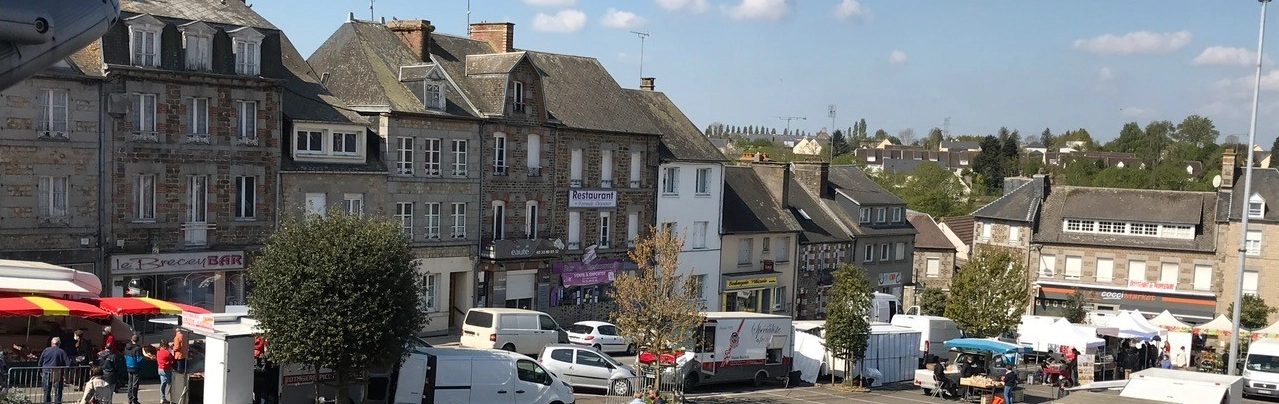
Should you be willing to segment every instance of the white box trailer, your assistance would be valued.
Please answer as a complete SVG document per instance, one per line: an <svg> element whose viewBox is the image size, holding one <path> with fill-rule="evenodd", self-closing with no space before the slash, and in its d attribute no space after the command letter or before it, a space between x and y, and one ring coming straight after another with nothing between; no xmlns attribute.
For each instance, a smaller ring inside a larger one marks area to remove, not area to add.
<svg viewBox="0 0 1279 404"><path fill-rule="evenodd" d="M1187 371L1157 368L1152 368L1133 373L1120 394L1121 397L1135 398L1170 403L1197 404L1235 404L1243 402L1244 382L1242 377Z"/></svg>
<svg viewBox="0 0 1279 404"><path fill-rule="evenodd" d="M707 312L703 323L695 338L696 345L692 351L692 358L679 369L686 389L699 385L749 381L759 384L771 379L774 380L789 376L794 355L793 350L794 329L789 316L743 312Z"/></svg>
<svg viewBox="0 0 1279 404"><path fill-rule="evenodd" d="M853 368L853 377L862 374L862 368L878 370L881 375L873 381L873 386L889 383L912 380L918 359L918 347L922 332L908 328L895 326L887 323L872 322L863 364ZM811 383L819 376L827 376L832 374L837 377L844 378L845 359L835 357L825 346L825 320L804 320L794 322L796 328L795 369L801 371L801 380ZM801 338L800 333L812 334L815 343L802 343L807 336Z"/></svg>

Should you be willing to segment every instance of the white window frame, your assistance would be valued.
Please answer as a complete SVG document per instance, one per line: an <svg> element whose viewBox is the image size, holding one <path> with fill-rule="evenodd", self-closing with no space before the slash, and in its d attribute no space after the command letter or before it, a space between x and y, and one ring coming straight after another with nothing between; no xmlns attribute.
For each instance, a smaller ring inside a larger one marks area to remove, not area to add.
<svg viewBox="0 0 1279 404"><path fill-rule="evenodd" d="M490 228L493 240L503 240L505 235L505 224L506 214L507 214L505 201L498 200L492 202L491 219Z"/></svg>
<svg viewBox="0 0 1279 404"><path fill-rule="evenodd" d="M451 150L453 158L452 169L452 175L460 177L464 177L468 175L468 141L465 139L453 139L451 142Z"/></svg>
<svg viewBox="0 0 1279 404"><path fill-rule="evenodd" d="M1046 277L1050 278L1056 275L1056 255L1041 255L1039 258L1039 277Z"/></svg>
<svg viewBox="0 0 1279 404"><path fill-rule="evenodd" d="M639 212L628 212L627 235L627 247L634 247L639 231Z"/></svg>
<svg viewBox="0 0 1279 404"><path fill-rule="evenodd" d="M261 44L265 36L253 28L244 27L227 32L232 38L232 50L235 55L235 70L237 74L244 75L259 75L261 66Z"/></svg>
<svg viewBox="0 0 1279 404"><path fill-rule="evenodd" d="M445 109L445 100L444 83L437 80L424 80L423 85L423 99L424 105L427 109L436 110L441 110Z"/></svg>
<svg viewBox="0 0 1279 404"><path fill-rule="evenodd" d="M613 150L600 150L600 188L613 188Z"/></svg>
<svg viewBox="0 0 1279 404"><path fill-rule="evenodd" d="M493 174L502 176L507 175L508 171L507 148L508 150L507 138L506 134L502 132L496 132L494 135L494 149Z"/></svg>
<svg viewBox="0 0 1279 404"><path fill-rule="evenodd" d="M1165 283L1178 284L1180 268L1180 263L1170 262L1161 262L1160 267L1160 274L1159 283Z"/></svg>
<svg viewBox="0 0 1279 404"><path fill-rule="evenodd" d="M753 249L753 238L741 238L738 243L738 249L737 266L748 266L752 263Z"/></svg>
<svg viewBox="0 0 1279 404"><path fill-rule="evenodd" d="M204 26L200 27L192 26L183 30L183 45L185 52L186 66L187 70L198 71L211 71L212 38L212 32L210 28L202 23L196 23Z"/></svg>
<svg viewBox="0 0 1279 404"><path fill-rule="evenodd" d="M791 241L791 237L780 237L774 260L777 262L789 262L790 258L790 253L789 248Z"/></svg>
<svg viewBox="0 0 1279 404"><path fill-rule="evenodd" d="M1201 264L1194 265L1193 289L1195 290L1206 291L1211 290L1213 266Z"/></svg>
<svg viewBox="0 0 1279 404"><path fill-rule="evenodd" d="M325 154L324 140L325 138L323 131L316 129L299 129L295 131L294 146L295 153L300 155L307 154L305 155Z"/></svg>
<svg viewBox="0 0 1279 404"><path fill-rule="evenodd" d="M423 274L423 285L421 298L422 300L422 311L430 313L439 311L438 303L439 297L437 292L439 291L439 274L431 273Z"/></svg>
<svg viewBox="0 0 1279 404"><path fill-rule="evenodd" d="M69 131L69 91L65 89L46 88L41 90L39 98L40 115L36 125L37 131L48 132L44 135L65 137Z"/></svg>
<svg viewBox="0 0 1279 404"><path fill-rule="evenodd" d="M1246 295L1257 295L1259 286L1260 285L1259 272L1255 270L1244 270L1242 293Z"/></svg>
<svg viewBox="0 0 1279 404"><path fill-rule="evenodd" d="M981 229L980 227L981 235L981 240L990 240L992 236L993 229L993 225L989 223L981 223Z"/></svg>
<svg viewBox="0 0 1279 404"><path fill-rule="evenodd" d="M662 195L679 195L679 185L680 167L668 167L664 170L664 174L662 182Z"/></svg>
<svg viewBox="0 0 1279 404"><path fill-rule="evenodd" d="M570 150L570 187L583 187L583 171L584 149L577 148Z"/></svg>
<svg viewBox="0 0 1279 404"><path fill-rule="evenodd" d="M526 214L525 215L525 230L526 238L531 239L536 239L539 233L540 211L538 201L534 200L530 200L525 203Z"/></svg>
<svg viewBox="0 0 1279 404"><path fill-rule="evenodd" d="M712 172L712 168L698 168L696 172L696 180L695 195L704 196L710 196L710 188Z"/></svg>
<svg viewBox="0 0 1279 404"><path fill-rule="evenodd" d="M695 221L693 226L692 249L706 249L706 239L709 222L707 221Z"/></svg>
<svg viewBox="0 0 1279 404"><path fill-rule="evenodd" d="M1097 282L1104 282L1108 283L1113 282L1114 270L1114 259L1107 257L1098 257L1095 261L1096 270L1095 277Z"/></svg>
<svg viewBox="0 0 1279 404"><path fill-rule="evenodd" d="M361 138L360 133L352 132L343 132L333 131L330 136L333 155L354 156L359 155L360 151Z"/></svg>
<svg viewBox="0 0 1279 404"><path fill-rule="evenodd" d="M306 214L310 215L326 216L327 211L327 194L323 193L306 193L304 196Z"/></svg>
<svg viewBox="0 0 1279 404"><path fill-rule="evenodd" d="M42 176L40 179L40 198L41 206L40 215L47 218L64 218L68 216L69 177L65 176Z"/></svg>
<svg viewBox="0 0 1279 404"><path fill-rule="evenodd" d="M257 102L250 100L239 100L237 103L237 134L240 139L257 139L258 119L257 115L258 113Z"/></svg>
<svg viewBox="0 0 1279 404"><path fill-rule="evenodd" d="M188 195L187 218L185 225L185 241L187 245L208 245L207 233L210 228L209 224L209 201L210 175L190 175L188 179L187 197Z"/></svg>
<svg viewBox="0 0 1279 404"><path fill-rule="evenodd" d="M442 139L438 138L424 138L423 142L424 160L423 158L424 168L424 175L433 177L441 175L441 162L442 152L441 154Z"/></svg>
<svg viewBox="0 0 1279 404"><path fill-rule="evenodd" d="M1259 230L1247 230L1246 235L1245 248L1247 256L1260 256L1262 251L1263 232Z"/></svg>
<svg viewBox="0 0 1279 404"><path fill-rule="evenodd" d="M930 278L936 278L940 276L940 258L930 257L926 259L925 277Z"/></svg>
<svg viewBox="0 0 1279 404"><path fill-rule="evenodd" d="M467 204L464 202L454 202L451 206L451 215L453 219L452 238L457 239L461 239L466 238L467 227L466 220L466 208Z"/></svg>
<svg viewBox="0 0 1279 404"><path fill-rule="evenodd" d="M874 261L874 257L875 245L873 244L866 244L864 247L864 252L863 263L870 263Z"/></svg>
<svg viewBox="0 0 1279 404"><path fill-rule="evenodd" d="M871 223L872 217L872 212L871 208L863 207L859 209L859 222L862 224L867 224Z"/></svg>
<svg viewBox="0 0 1279 404"><path fill-rule="evenodd" d="M902 242L898 242L894 244L895 254L895 260L902 261L906 259L906 243Z"/></svg>
<svg viewBox="0 0 1279 404"><path fill-rule="evenodd" d="M542 144L540 135L538 134L531 133L527 135L527 142L526 157L527 167L531 169L541 169L541 148Z"/></svg>
<svg viewBox="0 0 1279 404"><path fill-rule="evenodd" d="M893 210L893 218L892 222L895 223L901 223L902 221L902 208L900 207L894 207Z"/></svg>
<svg viewBox="0 0 1279 404"><path fill-rule="evenodd" d="M611 212L605 211L600 211L598 219L598 244L599 248L611 248L612 241L611 234L613 227Z"/></svg>
<svg viewBox="0 0 1279 404"><path fill-rule="evenodd" d="M134 221L143 222L154 222L156 217L156 183L157 175L153 174L138 174L134 180L134 201L135 205L134 214Z"/></svg>
<svg viewBox="0 0 1279 404"><path fill-rule="evenodd" d="M632 151L630 155L630 174L629 176L631 188L639 188L642 184L642 173L643 159L642 152L638 151Z"/></svg>
<svg viewBox="0 0 1279 404"><path fill-rule="evenodd" d="M1248 209L1247 213L1250 218L1263 218L1265 210L1265 200L1259 193L1255 193L1248 199Z"/></svg>
<svg viewBox="0 0 1279 404"><path fill-rule="evenodd" d="M525 113L527 110L525 95L525 83L518 81L512 81L512 113Z"/></svg>
<svg viewBox="0 0 1279 404"><path fill-rule="evenodd" d="M1128 260L1128 278L1129 282L1136 281L1146 281L1148 274L1147 262L1143 260ZM1140 278L1134 277L1135 274L1140 276Z"/></svg>
<svg viewBox="0 0 1279 404"><path fill-rule="evenodd" d="M761 245L762 246L761 251L765 257L771 252L772 248L772 237L763 237Z"/></svg>
<svg viewBox="0 0 1279 404"><path fill-rule="evenodd" d="M1063 272L1064 279L1069 280L1077 280L1082 278L1083 274L1083 265L1082 256L1067 255L1065 258L1065 266Z"/></svg>
<svg viewBox="0 0 1279 404"><path fill-rule="evenodd" d="M130 21L129 27L130 53L130 64L139 67L160 67L161 34L162 25L157 25L147 21Z"/></svg>
<svg viewBox="0 0 1279 404"><path fill-rule="evenodd" d="M876 208L876 223L883 223L887 222L887 210L884 206Z"/></svg>
<svg viewBox="0 0 1279 404"><path fill-rule="evenodd" d="M152 133L156 132L157 98L157 94L147 93L133 93L134 123L134 132L145 133Z"/></svg>
<svg viewBox="0 0 1279 404"><path fill-rule="evenodd" d="M411 242L414 238L414 227L413 223L414 219L414 202L396 202L396 216L400 222L403 233Z"/></svg>
<svg viewBox="0 0 1279 404"><path fill-rule="evenodd" d="M581 211L569 211L568 230L568 250L581 250Z"/></svg>
<svg viewBox="0 0 1279 404"><path fill-rule="evenodd" d="M236 200L234 204L235 212L234 216L238 220L252 220L256 219L257 188L257 177L253 176L235 176L235 196Z"/></svg>
<svg viewBox="0 0 1279 404"><path fill-rule="evenodd" d="M1020 227L1012 225L1008 225L1008 242L1012 244L1019 243L1020 239Z"/></svg>
<svg viewBox="0 0 1279 404"><path fill-rule="evenodd" d="M364 194L360 193L345 193L343 196L344 211L348 214L356 216L363 216L364 210Z"/></svg>
<svg viewBox="0 0 1279 404"><path fill-rule="evenodd" d="M193 97L188 99L188 108L190 115L190 122L189 127L191 135L209 135L210 124L209 119L209 111L210 99L202 97Z"/></svg>
<svg viewBox="0 0 1279 404"><path fill-rule="evenodd" d="M441 202L423 202L424 218L424 235L426 240L439 240L441 228Z"/></svg>
<svg viewBox="0 0 1279 404"><path fill-rule="evenodd" d="M413 162L414 146L414 138L410 137L398 137L397 148L396 174L402 176L413 176L414 172Z"/></svg>
<svg viewBox="0 0 1279 404"><path fill-rule="evenodd" d="M1105 234L1111 234L1144 237L1189 240L1194 239L1196 226L1183 224L1167 224L1078 219L1063 219L1063 231L1074 233Z"/></svg>
<svg viewBox="0 0 1279 404"><path fill-rule="evenodd" d="M879 261L884 262L891 260L891 244L887 243L881 243L880 246L879 257Z"/></svg>

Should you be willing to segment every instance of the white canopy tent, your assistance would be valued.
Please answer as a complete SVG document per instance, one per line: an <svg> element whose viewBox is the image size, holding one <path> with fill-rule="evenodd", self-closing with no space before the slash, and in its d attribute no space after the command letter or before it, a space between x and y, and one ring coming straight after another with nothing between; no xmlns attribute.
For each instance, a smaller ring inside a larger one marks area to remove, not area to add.
<svg viewBox="0 0 1279 404"><path fill-rule="evenodd" d="M96 275L64 267L41 262L10 260L0 260L0 291L27 293L45 293L95 297L101 294L102 288L101 282Z"/></svg>
<svg viewBox="0 0 1279 404"><path fill-rule="evenodd" d="M1040 345L1047 345L1068 346L1083 350L1098 347L1105 345L1105 340L1091 333L1080 328L1063 318L1056 321L1046 326L1028 329L1029 333L1020 337L1019 343L1035 345L1037 351L1047 351L1048 349L1041 349Z"/></svg>
<svg viewBox="0 0 1279 404"><path fill-rule="evenodd" d="M1191 332L1193 327L1179 320L1166 309L1162 313L1149 320L1151 324L1171 332Z"/></svg>
<svg viewBox="0 0 1279 404"><path fill-rule="evenodd" d="M1214 336L1228 336L1232 330L1233 322L1223 314L1215 318L1211 321L1207 323L1193 327L1194 333ZM1240 332L1246 332L1241 327Z"/></svg>
<svg viewBox="0 0 1279 404"><path fill-rule="evenodd" d="M1253 341L1264 338L1279 338L1279 322L1260 329L1251 332L1250 336Z"/></svg>
<svg viewBox="0 0 1279 404"><path fill-rule="evenodd" d="M1138 310L1133 310L1125 313L1131 317L1132 317L1136 324L1146 329L1153 330L1157 332L1163 332L1164 329L1154 324L1142 313Z"/></svg>
<svg viewBox="0 0 1279 404"><path fill-rule="evenodd" d="M1118 329L1118 337L1123 338L1145 340L1149 340L1158 335L1158 330L1153 328L1149 328L1137 322L1131 315L1122 312L1111 318L1107 326Z"/></svg>

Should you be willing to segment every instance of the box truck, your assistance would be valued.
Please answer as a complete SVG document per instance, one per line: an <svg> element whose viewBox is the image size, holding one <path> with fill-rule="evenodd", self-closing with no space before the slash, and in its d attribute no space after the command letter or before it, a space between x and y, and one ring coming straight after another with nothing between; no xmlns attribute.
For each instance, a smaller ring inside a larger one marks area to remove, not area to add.
<svg viewBox="0 0 1279 404"><path fill-rule="evenodd" d="M695 336L695 345L676 369L677 374L682 378L685 391L698 385L750 381L758 385L770 380L778 380L788 376L792 366L794 329L789 316L743 312L707 312L703 323Z"/></svg>
<svg viewBox="0 0 1279 404"><path fill-rule="evenodd" d="M944 345L945 341L962 338L962 332L954 321L946 317L936 316L903 314L894 316L891 321L891 325L913 329L921 333L918 355L918 368L923 369L926 363L925 358L932 356L937 357L947 356L947 349Z"/></svg>

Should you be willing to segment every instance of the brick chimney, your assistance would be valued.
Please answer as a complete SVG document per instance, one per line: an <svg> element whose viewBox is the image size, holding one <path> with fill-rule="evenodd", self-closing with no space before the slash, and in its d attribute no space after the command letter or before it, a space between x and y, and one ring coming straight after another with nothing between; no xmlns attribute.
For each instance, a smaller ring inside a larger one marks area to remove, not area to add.
<svg viewBox="0 0 1279 404"><path fill-rule="evenodd" d="M748 163L749 165L765 186L772 197L776 201L784 208L789 207L788 193L790 186L791 173L788 167L789 163L766 161Z"/></svg>
<svg viewBox="0 0 1279 404"><path fill-rule="evenodd" d="M648 91L654 91L655 87L655 78L651 77L645 77L641 78L641 82L640 89Z"/></svg>
<svg viewBox="0 0 1279 404"><path fill-rule="evenodd" d="M1226 147L1222 155L1221 182L1220 189L1227 190L1233 187L1234 178L1236 166L1236 153L1233 147Z"/></svg>
<svg viewBox="0 0 1279 404"><path fill-rule="evenodd" d="M794 178L805 187L807 193L816 197L826 197L826 185L829 181L829 163L821 161L793 161L791 165L790 169Z"/></svg>
<svg viewBox="0 0 1279 404"><path fill-rule="evenodd" d="M430 52L430 35L436 28L427 20L416 19L414 20L392 20L386 22L386 26L400 38L420 60L426 62L430 60L429 56Z"/></svg>
<svg viewBox="0 0 1279 404"><path fill-rule="evenodd" d="M501 23L480 22L470 24L469 35L471 39L486 41L494 51L499 53L514 52L513 42L514 28L514 23L505 22Z"/></svg>

